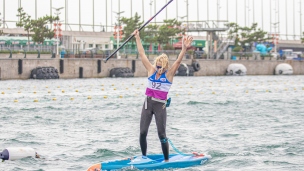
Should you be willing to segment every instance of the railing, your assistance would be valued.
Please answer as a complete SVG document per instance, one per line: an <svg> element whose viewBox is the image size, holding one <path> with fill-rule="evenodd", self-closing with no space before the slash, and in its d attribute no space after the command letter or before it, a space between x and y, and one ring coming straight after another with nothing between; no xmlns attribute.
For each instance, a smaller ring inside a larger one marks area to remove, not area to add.
<svg viewBox="0 0 304 171"><path fill-rule="evenodd" d="M269 53L265 55L262 55L258 52L227 52L227 58L225 59L232 60L278 60L282 61L287 60L294 60L292 59L288 59L278 56L279 57L274 56Z"/></svg>
<svg viewBox="0 0 304 171"><path fill-rule="evenodd" d="M230 45L234 45L235 40L234 36L233 38L229 38L225 39L222 41L220 42L222 42L218 48L215 54L215 58L214 56L215 59L219 59L223 54L224 53L228 50L227 49Z"/></svg>
<svg viewBox="0 0 304 171"><path fill-rule="evenodd" d="M225 42L225 44L221 45L219 51L221 51L221 55L216 54L216 58L208 59L207 54L202 51L189 51L185 54L184 59L192 59L213 60L297 60L295 59L286 59L283 57L275 57L270 54L265 55L261 55L257 52L230 52L226 50L229 45L230 41ZM34 58L54 58L57 56L53 50L49 50L31 49L33 51L29 51L25 48L21 49L9 48L4 49L4 47L0 47L0 58ZM109 56L114 50L75 50L71 50L67 49L59 53L60 58L105 58ZM180 50L146 50L145 52L147 57L151 60L163 53L167 55L170 60L176 60L180 52ZM137 50L131 49L120 49L118 58L117 54L112 58L129 59L139 59L139 55ZM304 58L299 58L300 60L304 59Z"/></svg>
<svg viewBox="0 0 304 171"><path fill-rule="evenodd" d="M51 53L52 52L56 52L56 46L48 46L44 45L38 46L22 46L22 47L18 45L0 45L0 52L3 51L5 51L9 49L12 51L19 51L24 49L29 52L40 50L38 51L42 52L47 52Z"/></svg>
<svg viewBox="0 0 304 171"><path fill-rule="evenodd" d="M108 57L111 53L115 51L116 50L102 50L94 49L91 49L87 50L65 50L65 54L64 57L67 58L104 58ZM146 50L145 52L146 56L150 59L155 59L153 58L160 55L163 53L167 55L169 59L176 59L179 54L181 50ZM117 56L118 54L117 53L112 57L115 58L126 59L135 58L135 59L139 58L139 55L137 50L131 49L122 49L120 50L119 51L119 57ZM186 58L190 58L191 55L189 54L185 54Z"/></svg>

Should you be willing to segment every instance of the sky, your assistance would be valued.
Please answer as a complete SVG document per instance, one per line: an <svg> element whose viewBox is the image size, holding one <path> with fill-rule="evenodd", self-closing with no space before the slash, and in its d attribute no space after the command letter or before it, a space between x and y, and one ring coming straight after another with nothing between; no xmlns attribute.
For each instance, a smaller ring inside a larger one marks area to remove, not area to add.
<svg viewBox="0 0 304 171"><path fill-rule="evenodd" d="M193 23L195 26L197 22L210 25L213 21L221 27L226 22L236 22L241 26L248 26L257 21L259 28L270 33L278 33L280 39L299 40L304 30L302 10L304 4L304 0L214 0L173 0L152 22L161 22L165 19L177 19L186 23ZM23 7L25 12L29 14L32 18L38 18L47 15L55 15L55 10L50 7L56 8L63 7L59 16L63 23L69 23L69 26L63 26L63 29L77 31L81 30L88 31L101 31L102 27L100 25L105 26L106 31L113 31L113 27L117 21L117 12L124 12L119 16L130 18L137 12L145 23L148 20L171 0L0 0L0 18L4 17L5 10L5 21L7 21L6 27L15 28L15 21L19 20L16 16L19 5ZM197 33L189 32L190 35L197 35ZM205 33L199 33L201 35L205 35ZM34 6L37 2L37 8ZM81 22L81 28L78 26Z"/></svg>

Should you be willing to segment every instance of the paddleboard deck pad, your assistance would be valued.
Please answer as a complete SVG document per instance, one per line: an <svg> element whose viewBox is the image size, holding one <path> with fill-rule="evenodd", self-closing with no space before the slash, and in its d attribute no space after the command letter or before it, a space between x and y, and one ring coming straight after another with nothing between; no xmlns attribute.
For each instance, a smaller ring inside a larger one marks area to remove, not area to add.
<svg viewBox="0 0 304 171"><path fill-rule="evenodd" d="M87 171L105 171L116 170L126 168L135 168L141 170L167 169L170 168L181 168L190 167L198 165L202 165L208 161L211 157L212 156L194 153L190 155L175 154L171 154L169 157L169 161L165 162L164 159L163 154L158 154L143 156L136 156L124 159L107 161L92 165Z"/></svg>

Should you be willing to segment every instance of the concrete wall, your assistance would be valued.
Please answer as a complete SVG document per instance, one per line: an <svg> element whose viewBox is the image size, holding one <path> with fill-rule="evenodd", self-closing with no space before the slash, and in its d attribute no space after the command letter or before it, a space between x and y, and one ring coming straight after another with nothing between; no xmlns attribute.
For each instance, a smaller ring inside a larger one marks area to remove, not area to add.
<svg viewBox="0 0 304 171"><path fill-rule="evenodd" d="M237 61L229 60L206 60L200 59L202 60L195 60L200 63L200 67L201 67L200 71L194 73L195 76L219 76L224 75L229 64L235 63L239 63L244 65L247 69L247 75L273 75L276 66L281 63L286 63L290 64L293 68L294 75L304 75L304 61L284 60L286 61L274 60L235 60Z"/></svg>
<svg viewBox="0 0 304 171"><path fill-rule="evenodd" d="M276 66L281 63L287 63L292 66L294 71L294 75L304 75L304 61L294 61L290 60L288 61L266 60L240 60L236 61L228 60L212 60L198 59L195 61L199 62L201 68L199 72L195 72L195 76L220 76L225 75L228 65L234 63L239 63L244 65L247 69L247 75L273 75ZM128 67L132 69L132 59L109 59L106 64L102 59L101 66L101 73L98 73L98 63L97 65L98 58L69 58L63 59L64 63L64 72L60 74L60 78L66 79L73 78L79 78L79 67L83 67L83 78L96 78L109 77L110 69L118 67ZM22 59L23 63L23 70L22 74L18 74L18 60L20 60L16 58L10 59L0 59L0 79L4 80L13 79L29 79L30 77L31 70L39 66L41 67L46 66L52 66L60 70L60 59ZM139 59L135 59L135 70L134 77L144 77L148 75L143 65ZM186 59L182 62L189 65L193 64L191 59ZM170 60L170 64L174 63L174 59Z"/></svg>

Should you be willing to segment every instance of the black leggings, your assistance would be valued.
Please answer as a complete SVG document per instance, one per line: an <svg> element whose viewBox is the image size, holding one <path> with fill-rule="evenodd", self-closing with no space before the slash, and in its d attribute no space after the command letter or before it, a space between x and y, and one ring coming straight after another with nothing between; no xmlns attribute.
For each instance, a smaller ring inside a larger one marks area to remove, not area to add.
<svg viewBox="0 0 304 171"><path fill-rule="evenodd" d="M139 138L142 155L146 156L147 150L147 141L146 139L148 132L149 127L152 120L153 115L154 113L158 134L158 136L161 142L162 151L164 155L164 159L167 160L169 159L169 145L167 141L166 132L166 121L167 117L166 108L163 108L164 103L153 101L149 96L147 99L147 109L145 109L145 103L143 106L141 115L140 126L140 138Z"/></svg>

